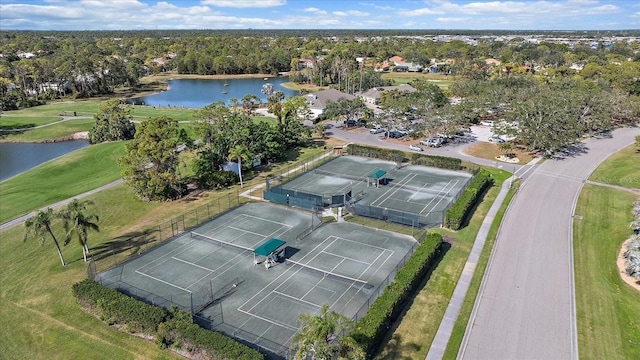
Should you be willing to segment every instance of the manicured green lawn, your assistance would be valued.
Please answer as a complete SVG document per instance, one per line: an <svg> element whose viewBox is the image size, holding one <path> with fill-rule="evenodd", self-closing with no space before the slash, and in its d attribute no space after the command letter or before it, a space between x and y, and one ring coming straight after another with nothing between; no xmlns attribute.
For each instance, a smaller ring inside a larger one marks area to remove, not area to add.
<svg viewBox="0 0 640 360"><path fill-rule="evenodd" d="M431 274L428 280L409 305L396 328L388 337L381 352L375 359L418 359L423 360L426 356L463 268L483 219L498 194L501 183L511 174L501 170L489 168L496 180L496 185L485 194L483 202L479 204L468 226L459 231L454 232L443 229L433 229L434 232L438 232L451 239L452 245L447 251L438 265Z"/></svg>
<svg viewBox="0 0 640 360"><path fill-rule="evenodd" d="M117 160L125 154L124 142L113 142L94 145L75 151L65 156L54 159L0 183L0 222L6 221L39 208L101 186L120 178L120 171Z"/></svg>
<svg viewBox="0 0 640 360"><path fill-rule="evenodd" d="M64 269L60 263L51 239L47 238L42 247L35 238L22 242L23 226L15 226L0 233L0 262L2 266L0 273L0 322L5 330L0 338L3 359L17 359L180 359L169 351L161 351L155 344L109 327L80 311L71 294L71 285L85 278L87 265L83 262L80 248L75 241L63 247L63 253L68 264ZM138 200L125 186L121 185L90 197L96 204L96 212L100 218L101 233L90 233L89 242L91 248L148 224L159 222L183 210L187 205L181 202L175 204L155 203L146 203ZM62 237L61 226L55 221L52 227L61 241Z"/></svg>
<svg viewBox="0 0 640 360"><path fill-rule="evenodd" d="M589 178L589 180L620 186L640 189L640 153L637 146L631 145L613 155L599 166L592 174Z"/></svg>
<svg viewBox="0 0 640 360"><path fill-rule="evenodd" d="M0 134L0 139L5 142L44 142L53 139L67 139L75 133L80 132L89 131L94 123L93 119L83 118L85 119L77 119L66 121L35 129L18 132L4 133Z"/></svg>
<svg viewBox="0 0 640 360"><path fill-rule="evenodd" d="M640 293L621 281L616 265L616 260L621 244L630 234L629 223L631 219L631 204L638 196L631 193L592 185L585 185L578 200L576 213L583 218L574 220L574 262L578 340L579 355L581 359L640 359Z"/></svg>
<svg viewBox="0 0 640 360"><path fill-rule="evenodd" d="M7 129L28 128L50 123L61 120L61 116L21 116L9 115L5 112L0 118L0 129Z"/></svg>

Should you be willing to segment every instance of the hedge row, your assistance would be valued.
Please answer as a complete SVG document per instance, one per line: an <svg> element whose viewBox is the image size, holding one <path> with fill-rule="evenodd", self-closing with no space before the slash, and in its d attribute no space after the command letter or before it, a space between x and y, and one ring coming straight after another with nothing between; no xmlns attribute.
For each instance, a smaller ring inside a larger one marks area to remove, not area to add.
<svg viewBox="0 0 640 360"><path fill-rule="evenodd" d="M446 212L444 226L451 229L456 230L460 229L469 215L471 211L482 195L485 191L487 189L493 185L493 180L491 177L490 173L485 170L480 170L470 182L468 186L461 195Z"/></svg>
<svg viewBox="0 0 640 360"><path fill-rule="evenodd" d="M367 157L396 162L398 163L403 162L404 158L404 153L399 150L366 146L355 144L349 144L346 150L348 154L356 156L360 156Z"/></svg>
<svg viewBox="0 0 640 360"><path fill-rule="evenodd" d="M411 163L414 165L419 165L440 168L444 169L459 170L463 168L461 159L441 156L431 155L426 155L417 153L413 153L411 159Z"/></svg>
<svg viewBox="0 0 640 360"><path fill-rule="evenodd" d="M442 243L442 238L441 234L429 233L411 257L397 273L392 283L388 285L379 297L373 303L367 312L356 324L350 335L365 351L371 357L380 345L390 326L395 321L423 278L438 258L440 254Z"/></svg>
<svg viewBox="0 0 640 360"><path fill-rule="evenodd" d="M86 279L73 285L73 293L79 303L93 311L96 311L100 319L110 324L119 324L129 331L155 335L157 344L163 347L169 346L187 351L206 352L210 359L240 359L244 360L265 359L261 353L222 334L204 329L192 323L190 314L175 308L166 311L162 308L150 305L132 298L90 279Z"/></svg>

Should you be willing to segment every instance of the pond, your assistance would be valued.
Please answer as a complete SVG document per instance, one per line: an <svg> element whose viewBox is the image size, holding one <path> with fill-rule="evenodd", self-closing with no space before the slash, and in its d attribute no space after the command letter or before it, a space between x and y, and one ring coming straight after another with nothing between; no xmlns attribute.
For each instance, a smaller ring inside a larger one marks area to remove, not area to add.
<svg viewBox="0 0 640 360"><path fill-rule="evenodd" d="M246 94L251 94L257 96L264 104L266 101L266 96L260 92L264 84L269 83L273 85L274 90L282 91L287 97L299 95L299 92L285 88L281 84L289 81L288 77L279 77L266 79L260 78L222 79L178 79L168 80L168 89L160 93L134 98L128 99L128 102L136 105L181 107L190 108L200 108L210 104L216 101L222 101L228 105L231 98L236 98L239 102Z"/></svg>
<svg viewBox="0 0 640 360"><path fill-rule="evenodd" d="M0 143L0 182L19 174L36 166L47 161L81 148L88 146L88 141L84 140L69 141L46 143Z"/></svg>

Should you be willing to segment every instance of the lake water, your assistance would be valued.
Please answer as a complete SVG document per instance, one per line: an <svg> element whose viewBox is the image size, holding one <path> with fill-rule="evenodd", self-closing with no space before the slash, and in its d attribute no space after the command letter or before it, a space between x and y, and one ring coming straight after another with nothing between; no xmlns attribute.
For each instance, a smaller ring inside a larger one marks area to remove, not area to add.
<svg viewBox="0 0 640 360"><path fill-rule="evenodd" d="M3 181L40 164L78 149L88 146L88 141L84 140L78 140L76 141L68 141L48 143L0 143L0 181Z"/></svg>
<svg viewBox="0 0 640 360"><path fill-rule="evenodd" d="M222 101L228 105L231 98L236 98L239 102L246 94L251 94L256 96L266 103L266 96L260 92L264 84L269 83L273 85L274 90L282 91L287 97L299 95L299 92L284 88L281 84L289 81L289 77L278 77L265 80L263 78L221 79L175 79L167 81L168 85L168 89L160 93L129 99L128 102L137 104L150 106L200 108L210 104L216 101Z"/></svg>

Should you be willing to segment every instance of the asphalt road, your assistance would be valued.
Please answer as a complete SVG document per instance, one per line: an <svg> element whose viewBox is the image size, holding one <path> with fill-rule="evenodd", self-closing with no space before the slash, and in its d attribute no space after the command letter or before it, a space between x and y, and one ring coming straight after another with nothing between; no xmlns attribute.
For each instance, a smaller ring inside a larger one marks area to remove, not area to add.
<svg viewBox="0 0 640 360"><path fill-rule="evenodd" d="M611 154L634 142L634 137L640 134L639 128L616 129L612 138L592 138L585 141L581 147L575 147L563 157L547 160L532 170L512 202L503 220L467 329L458 358L463 359L531 359L578 359L574 295L572 240L572 224L577 196L590 173Z"/></svg>

